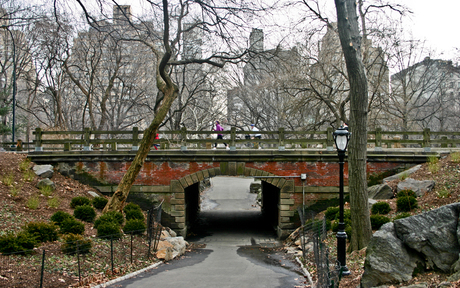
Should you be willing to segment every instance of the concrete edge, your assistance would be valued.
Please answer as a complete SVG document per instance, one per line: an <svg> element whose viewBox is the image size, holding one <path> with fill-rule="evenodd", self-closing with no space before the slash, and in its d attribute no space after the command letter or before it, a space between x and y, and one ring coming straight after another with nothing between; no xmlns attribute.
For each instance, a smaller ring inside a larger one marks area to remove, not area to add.
<svg viewBox="0 0 460 288"><path fill-rule="evenodd" d="M148 270L152 269L162 264L164 262L160 261L140 270L136 271L118 278L111 280L102 284L100 284L96 286L92 286L92 288L103 288L116 283L133 277Z"/></svg>

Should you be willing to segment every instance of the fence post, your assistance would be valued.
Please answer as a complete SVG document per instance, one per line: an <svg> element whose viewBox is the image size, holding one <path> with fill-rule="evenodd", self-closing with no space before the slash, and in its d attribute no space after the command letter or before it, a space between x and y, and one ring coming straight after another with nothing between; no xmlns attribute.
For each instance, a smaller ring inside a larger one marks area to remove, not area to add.
<svg viewBox="0 0 460 288"><path fill-rule="evenodd" d="M326 148L327 151L332 151L334 150L333 145L334 147L333 133L333 131L332 127L328 127L327 130Z"/></svg>
<svg viewBox="0 0 460 288"><path fill-rule="evenodd" d="M443 148L447 148L448 146L448 142L447 144L448 137L446 136L442 136L441 139L442 140L441 147Z"/></svg>
<svg viewBox="0 0 460 288"><path fill-rule="evenodd" d="M423 131L423 147L425 152L430 152L431 150L431 143L430 139L431 135L430 132L430 128L425 128Z"/></svg>
<svg viewBox="0 0 460 288"><path fill-rule="evenodd" d="M90 128L84 128L84 145L83 150L86 151L90 151L92 150L90 144L91 131Z"/></svg>
<svg viewBox="0 0 460 288"><path fill-rule="evenodd" d="M42 129L40 128L36 128L35 131L35 151L43 151L42 142Z"/></svg>
<svg viewBox="0 0 460 288"><path fill-rule="evenodd" d="M139 150L139 132L138 127L133 127L133 137L132 142L133 140L132 147L132 151L136 151Z"/></svg>
<svg viewBox="0 0 460 288"><path fill-rule="evenodd" d="M187 136L187 131L186 127L182 127L181 130L181 150L183 151L187 150L187 142L186 144Z"/></svg>
<svg viewBox="0 0 460 288"><path fill-rule="evenodd" d="M114 268L113 253L113 235L111 235L110 244L111 248L110 246L111 250L111 264L112 276L114 273Z"/></svg>
<svg viewBox="0 0 460 288"><path fill-rule="evenodd" d="M230 150L232 151L236 151L235 139L236 137L236 127L231 127L230 142Z"/></svg>
<svg viewBox="0 0 460 288"><path fill-rule="evenodd" d="M278 150L280 151L284 151L285 149L285 129L283 128L279 128L278 131L279 142L278 146Z"/></svg>
<svg viewBox="0 0 460 288"><path fill-rule="evenodd" d="M375 136L375 151L382 151L382 129L381 127L377 127L376 129Z"/></svg>
<svg viewBox="0 0 460 288"><path fill-rule="evenodd" d="M43 249L42 259L41 268L40 284L40 288L44 287L43 286L44 269L45 259L45 249Z"/></svg>

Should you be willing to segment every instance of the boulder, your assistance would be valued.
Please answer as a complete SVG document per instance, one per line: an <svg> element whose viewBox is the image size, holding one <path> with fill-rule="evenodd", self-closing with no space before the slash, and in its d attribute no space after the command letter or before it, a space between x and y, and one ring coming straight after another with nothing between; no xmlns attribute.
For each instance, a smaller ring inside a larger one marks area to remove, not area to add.
<svg viewBox="0 0 460 288"><path fill-rule="evenodd" d="M56 187L54 182L47 178L41 180L37 183L36 187L39 189L46 187L51 187L53 191L54 191Z"/></svg>
<svg viewBox="0 0 460 288"><path fill-rule="evenodd" d="M362 276L361 283L362 288L374 287L383 284L398 283L410 280L415 269L424 267L424 263L423 259L419 254L412 250L407 248L401 240L397 237L394 224L390 222L382 226L380 230L376 231L371 239L367 248L364 266L365 271Z"/></svg>
<svg viewBox="0 0 460 288"><path fill-rule="evenodd" d="M399 219L394 221L395 230L398 237L404 244L424 255L428 265L432 268L437 268L446 273L450 272L452 267L459 257L460 246L458 240L458 220L460 209L460 203L454 203L415 216Z"/></svg>
<svg viewBox="0 0 460 288"><path fill-rule="evenodd" d="M158 259L162 259L166 261L169 261L173 259L173 248L174 246L170 243L167 241L159 241L157 250L156 255L156 256Z"/></svg>
<svg viewBox="0 0 460 288"><path fill-rule="evenodd" d="M408 178L403 181L399 182L397 186L397 192L399 192L402 190L411 190L415 192L418 198L422 196L427 192L431 191L434 187L436 183L432 180L428 180L420 181L410 178Z"/></svg>
<svg viewBox="0 0 460 288"><path fill-rule="evenodd" d="M422 165L417 165L413 167L400 173L393 175L383 179L383 182L384 184L394 180L398 180L408 176L409 175L417 171L421 168Z"/></svg>
<svg viewBox="0 0 460 288"><path fill-rule="evenodd" d="M170 237L165 239L165 241L169 242L172 246L173 252L173 258L185 254L185 251L187 243L182 236L178 236L180 237Z"/></svg>
<svg viewBox="0 0 460 288"><path fill-rule="evenodd" d="M50 178L52 177L54 173L53 166L51 165L35 165L33 168L33 172L34 170L35 174L42 178Z"/></svg>
<svg viewBox="0 0 460 288"><path fill-rule="evenodd" d="M368 188L368 197L372 199L390 199L394 197L393 192L391 188L388 184L382 184L378 185L375 185Z"/></svg>

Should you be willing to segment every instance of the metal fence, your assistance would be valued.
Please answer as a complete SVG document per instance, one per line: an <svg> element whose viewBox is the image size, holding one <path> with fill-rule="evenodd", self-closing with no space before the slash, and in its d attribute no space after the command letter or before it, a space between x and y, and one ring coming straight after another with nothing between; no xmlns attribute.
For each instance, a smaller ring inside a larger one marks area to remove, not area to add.
<svg viewBox="0 0 460 288"><path fill-rule="evenodd" d="M0 255L0 287L67 287L71 285L75 287L104 282L108 279L127 274L149 266L154 263L152 257L160 239L162 228L161 223L161 205L148 210L147 229L138 231L130 231L130 234L119 234L109 235L71 242L54 242L38 249ZM90 248L87 244L92 243Z"/></svg>
<svg viewBox="0 0 460 288"><path fill-rule="evenodd" d="M330 253L329 248L326 244L327 233L326 220L325 216L322 220L315 219L315 212L305 210L299 206L298 211L301 222L302 228L300 232L301 245L302 247L304 261L308 261L311 263L315 263L316 269L316 288L332 288L339 287L340 273L340 268L337 264L337 260L332 258Z"/></svg>

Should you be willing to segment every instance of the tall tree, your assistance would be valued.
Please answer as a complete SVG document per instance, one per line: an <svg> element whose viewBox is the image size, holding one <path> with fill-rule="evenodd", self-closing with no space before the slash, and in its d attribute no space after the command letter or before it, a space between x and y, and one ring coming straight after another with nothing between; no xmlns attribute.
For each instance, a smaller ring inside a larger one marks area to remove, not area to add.
<svg viewBox="0 0 460 288"><path fill-rule="evenodd" d="M362 58L360 29L358 24L357 5L356 0L335 0L335 4L337 13L339 36L346 63L347 71L350 87L350 129L352 133L350 141L350 146L348 155L349 167L349 180L350 202L351 218L353 233L350 244L351 251L355 250L359 250L367 246L372 234L368 204L367 187L366 167L367 163L367 133L368 99L368 84L365 69Z"/></svg>

